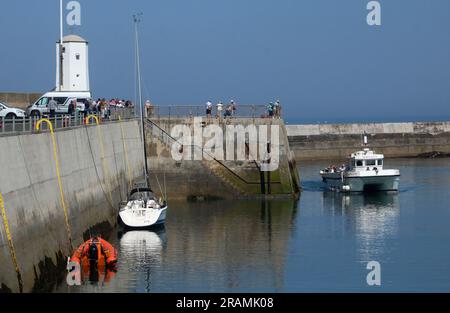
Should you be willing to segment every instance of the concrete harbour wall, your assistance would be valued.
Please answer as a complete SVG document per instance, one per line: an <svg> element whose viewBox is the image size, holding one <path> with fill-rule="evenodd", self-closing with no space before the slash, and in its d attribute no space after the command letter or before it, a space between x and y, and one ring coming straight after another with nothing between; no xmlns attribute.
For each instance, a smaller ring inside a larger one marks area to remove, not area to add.
<svg viewBox="0 0 450 313"><path fill-rule="evenodd" d="M388 157L415 157L422 154L434 152L450 153L450 122L418 122L414 123L382 123L360 124L338 124L316 125L288 125L287 129L290 145L295 155L296 160L329 159L342 159L361 147L363 132L367 133L370 147Z"/></svg>
<svg viewBox="0 0 450 313"><path fill-rule="evenodd" d="M0 92L0 102L6 103L7 104L12 107L16 107L22 109L26 109L27 106L36 101L37 101L42 94L40 93L22 93L4 92Z"/></svg>
<svg viewBox="0 0 450 313"><path fill-rule="evenodd" d="M51 137L48 132L0 137L0 192L3 196L6 215L18 265L23 283L23 291L48 291L54 278L55 269L64 269L66 265L65 257L71 254L71 250L83 242L89 229L101 225L108 227L115 225L119 201L126 199L130 181L142 176L143 161L142 144L138 120L78 128L55 132L61 181L73 243L73 248L69 244L69 237L66 225L54 157ZM18 278L12 260L5 223L0 223L0 291L19 292Z"/></svg>
<svg viewBox="0 0 450 313"><path fill-rule="evenodd" d="M158 176L161 186L165 175L168 196L172 199L177 198L209 198L233 199L237 197L244 198L252 198L261 196L261 176L259 170L253 161L223 161L219 162L206 160L198 161L183 160L178 162L174 160L171 155L172 142L157 129L148 128L149 159L152 172ZM280 151L279 168L271 174L271 196L292 197L297 195L300 184L299 177L293 156L289 147L285 125L282 120L238 118L230 120L225 123L214 120L209 121L220 126L226 135L226 125L240 125L244 126L253 125L259 126L264 125L278 125L280 134ZM175 125L186 125L193 131L195 120L191 118L160 118L153 121L169 134ZM153 188L156 192L159 188L152 174ZM201 146L185 148L198 152ZM264 175L267 189L268 174ZM224 154L226 152L225 135L224 137ZM208 122L204 118L202 122Z"/></svg>

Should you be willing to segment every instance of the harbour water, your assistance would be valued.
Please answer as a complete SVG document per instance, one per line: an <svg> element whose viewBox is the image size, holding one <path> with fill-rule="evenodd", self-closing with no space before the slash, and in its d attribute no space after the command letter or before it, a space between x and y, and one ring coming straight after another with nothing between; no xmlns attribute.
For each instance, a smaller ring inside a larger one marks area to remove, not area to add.
<svg viewBox="0 0 450 313"><path fill-rule="evenodd" d="M450 159L392 159L386 162L386 167L399 168L402 174L400 192L396 194L344 195L326 191L318 173L319 169L331 163L326 161L300 163L304 191L299 201L253 201L171 202L166 227L153 232L145 231L124 232L119 229L114 230L109 240L119 249L118 273L93 277L78 287L68 287L63 283L54 291L59 292L322 292L437 291L450 291L450 203L448 194L450 190ZM381 264L381 286L369 287L365 279L370 270L365 268L371 260Z"/></svg>

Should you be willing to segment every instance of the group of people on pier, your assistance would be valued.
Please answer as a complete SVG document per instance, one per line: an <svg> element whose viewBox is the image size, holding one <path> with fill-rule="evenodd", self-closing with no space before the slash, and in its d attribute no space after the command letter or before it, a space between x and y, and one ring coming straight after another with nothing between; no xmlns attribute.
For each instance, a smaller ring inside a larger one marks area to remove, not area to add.
<svg viewBox="0 0 450 313"><path fill-rule="evenodd" d="M237 111L238 107L236 102L232 99L229 104L225 106L221 100L217 103L215 107L216 111L215 118L221 120L223 115L224 119L232 118L237 116ZM281 104L280 99L274 102L270 102L267 106L267 114L260 117L266 118L270 118L275 119L273 118L281 119ZM213 111L214 107L212 102L208 101L206 104L206 115L209 121L213 115Z"/></svg>
<svg viewBox="0 0 450 313"><path fill-rule="evenodd" d="M63 127L69 127L71 122L72 118L78 119L82 117L84 118L92 114L99 116L102 119L109 119L111 116L111 110L119 108L126 109L133 109L134 105L132 101L128 100L110 99L112 100L108 101L104 98L98 98L98 100L96 101L92 99L85 99L79 102L78 99L73 99L69 102L67 112L64 116L63 121ZM56 118L56 113L59 107L58 102L53 98L51 98L48 104L48 116L52 119Z"/></svg>
<svg viewBox="0 0 450 313"><path fill-rule="evenodd" d="M221 119L222 117L222 113L225 119L234 117L236 115L237 109L237 105L235 101L231 100L229 104L225 107L222 101L219 101L217 105L216 106L216 118ZM212 119L213 106L212 102L208 101L206 104L206 115L208 119Z"/></svg>

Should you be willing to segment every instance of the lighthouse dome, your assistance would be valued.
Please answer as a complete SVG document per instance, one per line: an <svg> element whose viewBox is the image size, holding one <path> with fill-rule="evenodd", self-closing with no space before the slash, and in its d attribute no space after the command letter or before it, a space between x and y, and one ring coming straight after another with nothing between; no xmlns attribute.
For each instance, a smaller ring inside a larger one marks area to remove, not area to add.
<svg viewBox="0 0 450 313"><path fill-rule="evenodd" d="M81 37L77 35L75 35L71 34L73 35L68 35L62 38L64 43L72 42L87 43L87 41Z"/></svg>

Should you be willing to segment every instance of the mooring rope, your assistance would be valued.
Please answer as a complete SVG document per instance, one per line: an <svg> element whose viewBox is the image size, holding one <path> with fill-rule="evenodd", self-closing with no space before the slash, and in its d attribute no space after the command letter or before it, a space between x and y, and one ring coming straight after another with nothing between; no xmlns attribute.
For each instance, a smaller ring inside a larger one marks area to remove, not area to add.
<svg viewBox="0 0 450 313"><path fill-rule="evenodd" d="M87 127L85 127L86 134L88 141L88 145L92 159L96 175L98 181L101 189L106 200L110 207L114 209L113 203L108 198L108 197L104 188L96 165L92 147L90 138L89 133Z"/></svg>
<svg viewBox="0 0 450 313"><path fill-rule="evenodd" d="M14 247L11 233L9 227L6 211L4 204L4 202L1 192L0 194L0 207L3 221L4 227L7 237L9 249L12 261L16 271L19 287L20 294L21 293L23 292L23 283L21 274Z"/></svg>
<svg viewBox="0 0 450 313"><path fill-rule="evenodd" d="M120 116L119 117L121 132L122 140L124 152L126 165L127 166L128 176L129 189L131 190L132 184L132 177L131 170L128 157L126 141L125 142L124 132L122 124L122 120Z"/></svg>
<svg viewBox="0 0 450 313"><path fill-rule="evenodd" d="M98 137L100 142L101 157L105 184L108 187L108 178L110 177L109 173L109 169L107 165L103 140L103 133L101 129L100 122L97 116L93 115L91 115L86 118L86 125L88 125L91 118L92 118L96 121ZM109 201L111 206L114 207L112 203L113 203L113 200L111 192L111 188L107 188L108 189Z"/></svg>
<svg viewBox="0 0 450 313"><path fill-rule="evenodd" d="M68 210L66 206L61 177L60 172L60 168L58 156L57 151L57 147L56 138L54 132L53 125L50 120L46 119L42 119L37 122L36 126L36 130L39 131L42 123L45 122L49 126L53 145L53 151L55 163L57 177L60 195L61 202L64 212L65 221L68 237L70 249L73 250L72 237L68 214Z"/></svg>

